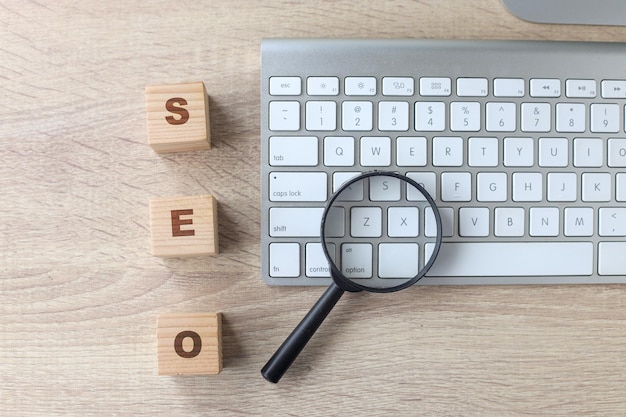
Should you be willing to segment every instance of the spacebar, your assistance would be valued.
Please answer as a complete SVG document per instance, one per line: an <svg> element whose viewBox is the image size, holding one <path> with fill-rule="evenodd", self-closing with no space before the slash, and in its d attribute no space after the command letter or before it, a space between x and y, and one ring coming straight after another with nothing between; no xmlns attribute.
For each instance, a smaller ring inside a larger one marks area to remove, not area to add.
<svg viewBox="0 0 626 417"><path fill-rule="evenodd" d="M591 275L593 271L593 244L589 242L488 242L482 243L470 242L468 243L442 243L438 257L427 275L433 277L490 276L570 276ZM427 253L431 253L427 247Z"/></svg>

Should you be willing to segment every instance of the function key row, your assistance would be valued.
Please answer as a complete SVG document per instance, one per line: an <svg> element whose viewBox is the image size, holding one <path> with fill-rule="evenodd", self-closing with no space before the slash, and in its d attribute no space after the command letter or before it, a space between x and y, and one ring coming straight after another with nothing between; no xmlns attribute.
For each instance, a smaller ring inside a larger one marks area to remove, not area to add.
<svg viewBox="0 0 626 417"><path fill-rule="evenodd" d="M412 96L418 91L420 96L431 97L444 97L453 95L453 80L448 77L420 77L416 83L414 77L383 77L379 85L376 77L362 76L357 77L345 77L344 82L344 95L349 96L375 96L380 90L384 96ZM527 80L520 78L494 78L490 93L495 97L525 97L528 93L531 97L556 98L563 96L561 79L531 79L527 86ZM341 90L339 76L307 77L305 83L306 94L310 96L338 96ZM276 76L269 79L269 94L275 96L298 96L303 94L303 83L301 77L293 76ZM490 89L490 81L486 78L456 78L456 97L488 97ZM567 79L565 83L565 96L569 98L595 98L598 94L597 80L587 79ZM626 99L626 80L603 80L600 84L602 98L615 99Z"/></svg>

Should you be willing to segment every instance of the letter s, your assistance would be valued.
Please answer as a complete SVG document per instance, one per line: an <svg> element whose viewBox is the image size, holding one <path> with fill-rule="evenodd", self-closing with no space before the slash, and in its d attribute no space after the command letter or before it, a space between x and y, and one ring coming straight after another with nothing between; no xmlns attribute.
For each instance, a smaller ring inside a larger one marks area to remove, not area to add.
<svg viewBox="0 0 626 417"><path fill-rule="evenodd" d="M166 116L165 118L168 123L172 125L180 125L186 123L189 119L189 112L184 108L179 106L188 105L187 101L183 98L171 98L166 102L165 106L168 111L172 113L176 114L180 116L180 118L176 118L173 116Z"/></svg>

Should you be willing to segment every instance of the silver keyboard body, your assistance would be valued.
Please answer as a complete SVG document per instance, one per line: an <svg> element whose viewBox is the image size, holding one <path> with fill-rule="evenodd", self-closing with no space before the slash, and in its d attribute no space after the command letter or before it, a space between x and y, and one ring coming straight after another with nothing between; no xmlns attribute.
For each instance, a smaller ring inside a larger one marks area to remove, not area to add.
<svg viewBox="0 0 626 417"><path fill-rule="evenodd" d="M412 175L432 193L445 219L442 249L433 269L419 284L438 285L626 283L626 142L624 110L626 103L626 44L518 41L352 40L274 39L262 41L261 106L261 248L263 281L271 285L327 285L330 280L316 244L319 240L319 217L329 195L348 176L377 169Z"/></svg>

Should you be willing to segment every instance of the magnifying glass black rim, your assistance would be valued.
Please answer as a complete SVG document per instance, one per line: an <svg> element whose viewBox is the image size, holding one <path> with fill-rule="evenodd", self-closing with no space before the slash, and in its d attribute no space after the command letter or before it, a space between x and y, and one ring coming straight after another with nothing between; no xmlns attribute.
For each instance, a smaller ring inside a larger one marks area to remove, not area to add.
<svg viewBox="0 0 626 417"><path fill-rule="evenodd" d="M436 259L441 245L442 237L442 222L439 210L433 198L425 189L425 188L409 177L400 173L391 171L369 171L356 176L345 182L340 187L331 197L327 203L322 216L320 233L322 248L329 264L331 277L337 286L347 291L364 291L384 293L397 291L408 287L414 284L422 278L432 266ZM325 226L327 217L329 210L339 195L347 188L357 182L367 178L377 176L386 176L395 178L408 183L420 191L426 199L433 210L433 214L436 222L436 237L435 246L429 260L419 272L416 276L396 286L379 288L365 286L350 280L341 273L335 264L328 251L325 236Z"/></svg>

